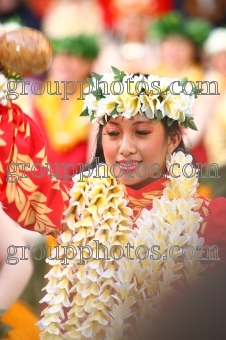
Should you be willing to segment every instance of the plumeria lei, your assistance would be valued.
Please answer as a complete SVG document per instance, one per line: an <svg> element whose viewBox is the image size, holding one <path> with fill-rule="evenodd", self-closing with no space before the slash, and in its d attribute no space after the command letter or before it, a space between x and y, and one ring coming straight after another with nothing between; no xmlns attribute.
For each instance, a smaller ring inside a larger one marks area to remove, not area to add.
<svg viewBox="0 0 226 340"><path fill-rule="evenodd" d="M89 86L89 92L86 94L82 116L90 116L90 121L105 124L111 117L115 118L120 115L129 119L139 113L146 116L150 119L156 118L158 121L167 116L167 123L170 127L176 119L183 127L197 130L192 113L192 108L194 100L199 92L194 83L192 84L185 78L180 81L178 79L166 78L151 75L133 74L129 74L112 67L113 72L104 74L103 76L93 73L93 77L87 79Z"/></svg>
<svg viewBox="0 0 226 340"><path fill-rule="evenodd" d="M189 245L193 247L202 246L204 242L203 238L198 236L198 232L202 218L197 210L196 190L198 185L196 176L190 178L184 177L181 170L185 164L192 162L192 157L181 152L177 152L167 158L167 168L170 169L171 164L179 163L181 167L177 171L178 179L170 176L166 181L162 197L153 199L153 206L151 210L143 209L134 229L131 226L132 211L127 205L122 185L113 177L104 178L85 178L83 182L79 182L77 176L74 177L74 185L70 192L70 206L64 214L65 231L59 236L59 257L63 254L64 246L68 246L68 258L74 258L63 265L62 259L48 260L52 268L46 276L49 281L45 288L47 293L41 301L49 304L42 313L42 318L38 324L41 330L41 339L45 340L78 339L112 340L127 339L149 319L153 320L160 307L161 301L165 294L174 292L186 283L190 284L202 278L201 273L208 267L199 261L197 253L190 261L181 255L177 260L169 257L169 249L175 245L182 247ZM104 252L96 253L96 243L92 240L97 240L109 249L115 245L120 245L124 248L129 242L132 247L146 246L149 250L154 245L158 245L161 258L157 260L148 258L141 260L146 254L144 247L140 247L139 258L130 253L133 260L128 258L126 254L120 258L120 254L116 252L108 261L104 259ZM88 245L93 249L93 256L80 266L80 255L72 251L79 246L83 246L84 257L89 257ZM180 256L183 250L179 249L173 253L175 257ZM68 310L66 320L64 313ZM52 258L56 255L53 251ZM103 258L98 260L92 258Z"/></svg>

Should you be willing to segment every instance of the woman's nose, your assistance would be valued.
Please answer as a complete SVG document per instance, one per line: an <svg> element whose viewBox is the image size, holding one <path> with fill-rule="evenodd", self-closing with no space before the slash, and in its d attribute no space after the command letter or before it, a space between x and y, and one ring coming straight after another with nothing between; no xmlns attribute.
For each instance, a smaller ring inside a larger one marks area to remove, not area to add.
<svg viewBox="0 0 226 340"><path fill-rule="evenodd" d="M119 153L125 155L123 156L127 156L131 154L135 154L136 152L136 147L135 142L131 136L125 135L124 135L121 140L119 151Z"/></svg>

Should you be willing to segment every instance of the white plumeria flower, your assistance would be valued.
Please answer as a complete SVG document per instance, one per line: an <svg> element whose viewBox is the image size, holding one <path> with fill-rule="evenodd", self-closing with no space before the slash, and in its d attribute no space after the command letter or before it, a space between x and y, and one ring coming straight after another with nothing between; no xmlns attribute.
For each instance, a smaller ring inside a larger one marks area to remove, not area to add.
<svg viewBox="0 0 226 340"><path fill-rule="evenodd" d="M131 118L131 113L127 111L124 111L121 115L121 116L126 118L129 119Z"/></svg>
<svg viewBox="0 0 226 340"><path fill-rule="evenodd" d="M140 96L140 100L142 104L142 109L141 109L144 114L145 112L146 117L150 119L153 119L155 116L157 102L159 101L158 99L158 95L151 95L141 94Z"/></svg>
<svg viewBox="0 0 226 340"><path fill-rule="evenodd" d="M99 82L99 86L103 89L105 88L106 84L106 83L110 85L111 83L115 81L114 76L115 78L115 74L112 72L110 73L105 73ZM110 90L110 86L109 89L107 90Z"/></svg>
<svg viewBox="0 0 226 340"><path fill-rule="evenodd" d="M179 120L180 116L181 109L180 104L180 96L177 96L170 93L168 93L161 102L158 101L156 105L156 109L161 111L163 117L167 116L172 119L177 120Z"/></svg>
<svg viewBox="0 0 226 340"><path fill-rule="evenodd" d="M169 78L160 77L158 81L159 81L159 83L158 87L160 88L160 92L163 96L167 96L168 93L170 93L170 91L166 91L174 80Z"/></svg>
<svg viewBox="0 0 226 340"><path fill-rule="evenodd" d="M83 109L85 109L87 106L89 110L89 112L91 112L97 109L98 107L98 101L97 101L95 96L91 93L86 96L84 101L84 105Z"/></svg>

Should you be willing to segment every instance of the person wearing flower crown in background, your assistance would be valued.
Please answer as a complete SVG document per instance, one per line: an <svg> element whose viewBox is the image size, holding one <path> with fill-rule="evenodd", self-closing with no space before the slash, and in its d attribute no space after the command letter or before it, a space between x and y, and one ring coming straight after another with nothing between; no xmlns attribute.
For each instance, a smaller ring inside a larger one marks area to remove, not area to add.
<svg viewBox="0 0 226 340"><path fill-rule="evenodd" d="M211 26L209 22L203 19L197 18L185 18L178 12L170 12L163 16L162 16L151 23L150 28L150 35L154 41L157 41L161 43L160 50L160 62L157 67L150 70L152 74L157 74L158 76L171 77L178 77L181 79L186 76L189 80L193 81L202 80L204 71L201 65L200 66L201 49L204 42L206 40L211 29Z"/></svg>
<svg viewBox="0 0 226 340"><path fill-rule="evenodd" d="M63 179L66 171L71 177L77 170L76 163L86 163L89 153L89 142L90 126L88 120L82 120L79 116L83 104L82 95L82 86L79 82L85 82L87 77L89 77L93 68L93 64L98 55L100 47L99 40L99 34L102 26L99 10L94 1L90 0L85 2L80 0L54 1L46 12L42 22L42 30L52 43L54 54L51 66L47 74L46 81L51 81L51 90L46 91L46 84L44 93L39 96L36 95L32 97L32 116L41 127L46 138L47 146L47 152L50 163L58 162L59 164L66 163L72 163L76 166L71 166L66 170L62 164L59 168L59 174ZM59 82L59 88L57 92L63 95L50 95L56 91L56 86L54 82ZM62 82L68 82L67 87L67 91L73 93L65 96L65 83ZM66 100L62 98L69 98Z"/></svg>
<svg viewBox="0 0 226 340"><path fill-rule="evenodd" d="M99 73L110 72L111 70L111 65L113 64L120 69L124 69L126 72L131 73L140 72L145 73L156 66L157 61L159 57L158 44L154 43L148 39L147 31L151 18L156 14L155 12L156 8L150 0L139 0L131 1L125 0L121 1L115 0L110 0L104 9L104 11L108 11L111 15L112 26L104 40L101 52L94 65L94 71Z"/></svg>
<svg viewBox="0 0 226 340"><path fill-rule="evenodd" d="M150 35L152 39L160 42L160 63L154 68L149 70L150 73L166 77L177 77L181 79L186 76L190 82L203 81L204 73L203 65L201 64L202 50L202 46L208 35L211 29L211 24L207 21L201 18L185 18L178 12L171 12L158 19L150 25ZM200 139L200 143L195 146L191 151L197 162L204 163L208 161L207 154L203 141ZM194 111L195 109L196 103L194 106Z"/></svg>
<svg viewBox="0 0 226 340"><path fill-rule="evenodd" d="M67 185L50 176L36 176L36 170L32 165L47 159L45 144L37 126L14 103L2 101L0 108L1 120L1 167L0 198L7 214L20 222L21 227L56 236L60 251L58 255L54 251L47 261L53 267L47 275L49 281L45 288L47 294L41 301L48 304L38 324L42 331L41 339L53 338L54 340L79 338L104 339L126 339L144 325L147 320L153 321L166 297L183 289L186 285L201 282L215 260L224 261L226 252L226 198L210 200L197 194L198 179L192 164L192 156L186 153L179 126L195 129L192 107L196 94L184 95L180 81L174 87L176 94L169 93L173 79L151 76L127 74L113 67L113 72L102 76L95 74L89 82L93 92L86 95L82 116L89 116L91 121L99 124L96 154L100 162L107 163L98 168L96 157L93 165L73 178L73 185L68 193ZM21 166L17 165L17 171L7 171L7 166L12 159L16 162L17 157L30 164L33 169L25 168L26 178L10 183L15 175L21 176ZM19 189L22 205L18 209L16 193ZM204 253L197 251L204 245L209 246L209 252ZM65 307L70 310L65 317Z"/></svg>
<svg viewBox="0 0 226 340"><path fill-rule="evenodd" d="M204 80L210 83L209 88L204 86L204 93L211 93L211 95L204 95L199 97L195 109L197 113L197 120L198 132L196 135L193 131L189 131L188 137L194 146L198 144L202 138L203 138L209 164L215 163L218 167L218 174L219 178L206 179L206 184L210 189L212 193L212 197L222 196L226 197L225 183L226 175L226 159L225 155L226 135L225 105L226 101L226 28L222 27L218 27L211 31L204 45L204 50L207 60L208 67L206 71Z"/></svg>
<svg viewBox="0 0 226 340"><path fill-rule="evenodd" d="M97 37L84 34L74 36L70 36L51 40L53 48L54 54L53 60L47 76L47 80L52 85L47 92L46 87L46 82L44 83L45 89L44 93L40 96L33 96L32 100L33 108L33 117L41 128L46 138L46 144L48 157L51 164L55 162L59 162L59 176L64 179L66 171L68 174L68 178L77 172L76 163L86 163L88 155L89 121L82 119L79 115L83 107L82 92L81 82L85 82L87 77L91 74L92 64L98 53L99 49ZM74 164L74 165L65 170L63 163ZM67 87L67 92L72 94L65 94L65 82L68 82ZM58 90L56 85L58 81ZM68 98L66 101L62 98Z"/></svg>

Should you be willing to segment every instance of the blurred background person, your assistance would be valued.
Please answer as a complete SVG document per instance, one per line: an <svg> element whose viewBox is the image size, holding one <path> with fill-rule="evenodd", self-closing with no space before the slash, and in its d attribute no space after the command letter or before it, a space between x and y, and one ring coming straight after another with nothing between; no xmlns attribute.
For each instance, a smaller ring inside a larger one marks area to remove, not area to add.
<svg viewBox="0 0 226 340"><path fill-rule="evenodd" d="M225 150L226 144L226 119L225 110L226 80L226 28L217 28L212 31L210 35L204 46L204 50L208 58L209 64L209 69L207 73L206 78L210 81L217 81L218 85L218 91L219 95L214 96L215 100L214 106L212 106L212 112L210 117L207 121L207 125L204 138L207 152L208 156L208 161L211 163L217 163L220 168L226 166L226 154ZM206 118L203 113L203 120Z"/></svg>
<svg viewBox="0 0 226 340"><path fill-rule="evenodd" d="M49 6L46 11L44 16L42 20L42 29L45 34L49 37L54 38L62 38L66 36L73 36L84 33L90 34L94 34L99 35L103 30L103 17L101 9L96 0L52 0Z"/></svg>
<svg viewBox="0 0 226 340"><path fill-rule="evenodd" d="M27 6L26 1L22 0L0 0L0 21L1 23L5 23L11 21L17 22L18 23L22 26L26 26L32 28L34 28L40 30L40 21L32 10Z"/></svg>
<svg viewBox="0 0 226 340"><path fill-rule="evenodd" d="M71 166L67 170L61 163L86 163L88 155L89 121L79 116L82 111L83 105L82 95L81 91L85 89L79 82L85 81L91 74L93 60L96 58L99 49L97 40L94 36L80 35L77 36L70 36L52 40L54 55L52 63L47 75L46 81L52 82L48 89L45 81L44 86L44 92L41 96L32 96L32 109L33 117L41 128L46 139L46 148L48 157L51 164L55 162L59 163L58 177L64 178L66 170L70 177L66 180L71 180L72 174L81 169ZM71 95L65 95L66 89ZM59 86L59 90L57 92L57 86Z"/></svg>
<svg viewBox="0 0 226 340"><path fill-rule="evenodd" d="M187 136L194 147L203 139L207 156L208 164L217 163L220 178L213 178L206 181L211 189L213 197L222 196L226 196L226 189L225 185L226 175L226 154L225 150L226 146L226 117L225 113L226 97L226 28L214 28L210 34L204 45L204 51L206 55L208 68L203 79L209 82L214 82L218 85L216 89L213 84L209 90L213 94L200 95L194 106L194 112L197 118L196 120L198 130L196 134L188 132ZM203 86L205 93L208 92L207 86Z"/></svg>
<svg viewBox="0 0 226 340"><path fill-rule="evenodd" d="M108 13L112 13L111 30L108 31L108 35L99 57L95 65L95 70L100 73L111 72L111 66L114 66L120 69L124 69L127 73L135 73L139 72L146 73L157 64L158 57L158 45L151 42L147 35L147 31L150 21L157 11L157 7L159 2L155 1L155 3L151 0L134 1L122 0L123 1L113 0L108 2ZM103 6L104 8L104 1L101 1ZM104 13L106 13L107 9L106 7Z"/></svg>
<svg viewBox="0 0 226 340"><path fill-rule="evenodd" d="M160 60L158 64L155 68L149 70L150 73L165 77L176 77L180 79L186 77L192 81L202 80L204 71L200 61L200 54L202 46L210 31L211 26L207 21L197 18L186 19L178 12L171 12L154 21L150 28L150 35L152 39L160 42Z"/></svg>
<svg viewBox="0 0 226 340"><path fill-rule="evenodd" d="M83 81L90 76L94 68L94 62L99 53L101 39L98 44L95 36L99 38L104 33L104 22L102 10L97 0L53 0L42 20L42 28L44 33L52 39L59 42L60 40L64 50L59 53L59 48L55 59L57 63L61 61L61 65L57 71L58 67L54 60L50 71L52 79L60 81L62 76L67 73L67 80L72 81ZM83 100L77 100L80 95L79 90L78 93L71 96L68 101L63 101L58 98L49 98L50 101L55 102L55 106L62 111L65 106L64 118L70 126L70 132L67 133L68 137L62 136L58 143L63 143L66 137L69 140L65 144L65 152L60 151L53 152L52 145L49 152L53 154L52 158L59 155L58 162L86 162L91 156L93 145L93 135L95 135L95 129L91 128L91 124L87 125L87 121L78 116L79 109L83 104ZM74 110L78 113L73 118L77 120L76 124L77 136L71 120L66 118L67 113L71 112L71 118L74 104L78 107ZM74 48L72 43L68 53L66 45L68 44L63 42L64 38L71 40L74 38L77 47ZM80 146L80 151L76 146L82 134ZM70 65L74 65L71 75L69 69ZM68 64L65 62L67 58L72 61ZM77 37L82 35L84 37L83 41ZM82 71L86 62L86 72ZM73 145L73 139L78 141ZM66 152L67 144L68 146L68 152ZM48 73L47 78L51 77ZM52 72L56 72L55 76ZM64 129L61 126L61 131ZM86 127L81 129L85 125Z"/></svg>
<svg viewBox="0 0 226 340"><path fill-rule="evenodd" d="M72 176L81 169L81 165L76 166L77 163L86 163L88 158L89 150L89 145L90 125L89 121L79 116L82 110L84 97L82 93L87 85L81 83L86 82L86 78L91 76L94 61L98 55L99 51L99 42L98 35L101 28L101 17L99 8L93 0L84 1L78 0L65 0L63 1L54 1L48 9L43 19L42 26L43 33L49 38L52 44L54 53L51 65L43 81L43 87L36 85L36 94L29 96L20 96L17 101L24 111L30 115L38 124L41 128L46 141L46 148L49 161L51 163L53 172L59 178L71 181ZM65 94L66 91L71 94ZM60 165L53 165L57 163Z"/></svg>
<svg viewBox="0 0 226 340"><path fill-rule="evenodd" d="M211 26L209 22L200 18L185 18L178 12L170 12L155 21L150 28L150 34L152 38L160 42L160 61L156 68L150 70L150 73L165 77L174 77L181 80L186 77L197 85L196 81L200 82L203 80L205 71L202 62L202 47L211 29ZM207 155L203 141L201 140L195 145L191 143L187 145L191 150L196 162L207 163ZM197 103L196 102L194 106L194 112L196 107ZM196 115L200 115L198 111Z"/></svg>

